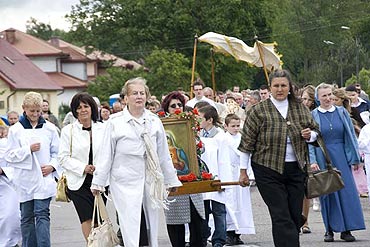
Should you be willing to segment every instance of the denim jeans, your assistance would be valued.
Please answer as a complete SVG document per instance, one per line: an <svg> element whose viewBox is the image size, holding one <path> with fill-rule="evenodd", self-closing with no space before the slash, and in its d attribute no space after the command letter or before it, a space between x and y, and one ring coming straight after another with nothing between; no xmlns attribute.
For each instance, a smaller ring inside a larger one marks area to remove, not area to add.
<svg viewBox="0 0 370 247"><path fill-rule="evenodd" d="M208 225L209 219L209 214L212 213L213 215L215 229L213 234L212 237L212 245L219 244L220 244L224 245L226 240L226 209L225 204L212 200L206 200L204 201L205 207L205 213L206 219L205 223L206 225L205 229L206 235L204 239L207 239L210 235L211 234L210 229Z"/></svg>
<svg viewBox="0 0 370 247"><path fill-rule="evenodd" d="M36 199L20 203L21 215L21 223L22 243L22 247L51 247L50 238L50 213L49 209L51 198L46 199Z"/></svg>

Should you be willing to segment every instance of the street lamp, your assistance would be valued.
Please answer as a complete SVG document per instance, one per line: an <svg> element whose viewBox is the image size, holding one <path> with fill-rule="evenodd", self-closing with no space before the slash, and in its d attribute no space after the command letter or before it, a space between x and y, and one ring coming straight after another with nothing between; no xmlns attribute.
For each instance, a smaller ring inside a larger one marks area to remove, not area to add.
<svg viewBox="0 0 370 247"><path fill-rule="evenodd" d="M356 54L356 78L358 81L359 77L359 42L356 35L355 34L355 38ZM341 29L346 30L350 30L351 28L347 26L341 26Z"/></svg>
<svg viewBox="0 0 370 247"><path fill-rule="evenodd" d="M339 46L339 50L340 64L340 87L344 86L343 85L343 67L342 56L342 52ZM324 43L328 45L335 45L335 43L329 40L323 40Z"/></svg>

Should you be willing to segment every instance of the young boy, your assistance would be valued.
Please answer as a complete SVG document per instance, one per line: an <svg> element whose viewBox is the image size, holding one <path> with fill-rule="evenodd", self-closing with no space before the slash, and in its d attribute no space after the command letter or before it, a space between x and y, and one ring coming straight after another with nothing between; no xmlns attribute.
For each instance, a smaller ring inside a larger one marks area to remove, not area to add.
<svg viewBox="0 0 370 247"><path fill-rule="evenodd" d="M250 193L249 187L230 186L230 189L226 190L226 204L227 214L226 218L227 228L227 232L226 245L229 246L244 244L240 237L241 234L255 234L255 230L252 211ZM240 127L240 118L235 114L230 114L225 117L224 129L226 130L224 146L223 147L228 153L230 163L230 167L232 175L232 181L239 181L240 157L240 151L237 149L241 140Z"/></svg>
<svg viewBox="0 0 370 247"><path fill-rule="evenodd" d="M201 157L206 163L211 173L222 181L230 181L231 177L232 177L227 154L223 151L222 146L224 140L225 134L222 129L218 128L219 122L219 117L217 111L213 106L208 105L198 109L201 120L200 126L201 130L200 135L205 147L205 150ZM206 230L204 238L205 241L211 234L208 224L209 218L209 214L213 213L214 224L215 228L212 237L212 246L216 247L220 247L224 245L226 241L226 219L225 196L225 191L213 192L204 193L203 196L205 206L206 224Z"/></svg>

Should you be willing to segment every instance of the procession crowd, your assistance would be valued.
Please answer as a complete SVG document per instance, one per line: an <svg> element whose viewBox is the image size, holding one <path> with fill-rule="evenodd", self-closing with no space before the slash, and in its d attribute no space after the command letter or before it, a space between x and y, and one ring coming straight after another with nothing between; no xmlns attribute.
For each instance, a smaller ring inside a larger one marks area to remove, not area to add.
<svg viewBox="0 0 370 247"><path fill-rule="evenodd" d="M250 192L250 186L255 184L269 210L272 224L273 245L280 247L300 247L299 235L311 233L308 218L310 207L321 212L326 231L323 235L323 242L334 242L334 233L340 233L339 239L348 242L356 241L353 231L366 229L359 197L368 197L370 184L370 151L370 102L358 83L342 88L323 83L317 86L307 85L301 89L295 86L287 70L274 70L269 77L269 86L264 85L255 90L240 90L239 85L225 92L215 92L198 79L192 84L193 99L180 88L159 98L152 96L144 78L133 78L124 83L119 99L110 105L84 92L74 95L70 104L70 111L61 123L49 110L49 102L36 92L28 92L22 101L23 113L10 111L0 124L0 247L18 246L21 242L23 247L51 247L50 232L50 203L56 194L56 182L64 174L67 179L67 195L73 203L81 224L82 233L87 242L93 225L94 196L102 194L105 203L107 196L111 197L116 209L116 219L120 227L117 233L121 246L133 247L142 246L158 246L159 211L164 210L167 230L172 246L181 247L230 246L244 244L240 235L255 233ZM184 140L164 128L161 118L172 116L195 116L196 121L191 123L197 152L197 159L199 171L222 181L239 181L240 186L226 186L220 191L192 194L168 196L169 191L175 192L182 184L178 178L191 172L190 158L181 144ZM345 186L339 191L310 200L305 197L305 184L308 168L315 172L326 168L325 155L321 148L324 144L333 166L340 170Z"/></svg>

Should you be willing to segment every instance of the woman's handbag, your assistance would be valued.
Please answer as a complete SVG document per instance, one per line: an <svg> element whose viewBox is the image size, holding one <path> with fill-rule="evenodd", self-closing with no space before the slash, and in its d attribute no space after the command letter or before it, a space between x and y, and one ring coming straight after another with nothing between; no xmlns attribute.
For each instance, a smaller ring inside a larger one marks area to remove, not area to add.
<svg viewBox="0 0 370 247"><path fill-rule="evenodd" d="M318 172L313 172L309 166L307 170L308 176L306 182L306 198L309 199L317 197L335 192L343 188L344 187L344 183L341 177L341 173L339 170L332 166L331 161L329 157L325 146L320 144L320 147L325 157L326 161L326 169L317 171Z"/></svg>
<svg viewBox="0 0 370 247"><path fill-rule="evenodd" d="M119 245L119 240L113 228L113 226L108 216L101 194L95 195L94 207L90 233L88 237L88 242L87 247L113 247ZM94 228L95 218L97 214L97 218L98 226Z"/></svg>
<svg viewBox="0 0 370 247"><path fill-rule="evenodd" d="M65 175L63 174L61 178L58 180L57 185L57 190L55 200L61 202L70 202L70 200L67 195L67 180Z"/></svg>
<svg viewBox="0 0 370 247"><path fill-rule="evenodd" d="M57 190L55 200L61 202L70 202L70 200L67 195L67 179L65 174L63 174L57 183ZM71 127L71 131L70 136L71 134L70 141L70 158L72 155L72 125Z"/></svg>

